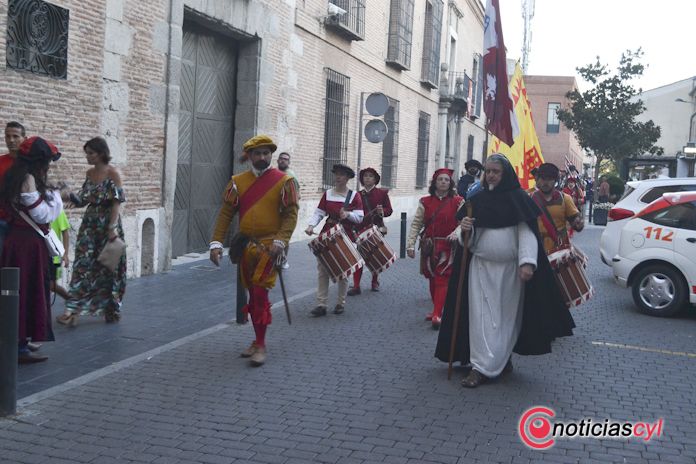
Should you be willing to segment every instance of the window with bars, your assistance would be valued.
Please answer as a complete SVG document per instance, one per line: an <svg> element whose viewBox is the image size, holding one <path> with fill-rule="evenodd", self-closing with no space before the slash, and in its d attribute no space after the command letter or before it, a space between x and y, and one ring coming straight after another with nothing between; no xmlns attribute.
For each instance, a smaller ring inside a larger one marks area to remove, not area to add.
<svg viewBox="0 0 696 464"><path fill-rule="evenodd" d="M330 27L336 32L351 40L359 41L364 40L365 34L365 8L366 0L331 0L327 3L333 4L346 11L346 14L335 15L331 15L326 18L325 24Z"/></svg>
<svg viewBox="0 0 696 464"><path fill-rule="evenodd" d="M480 118L481 114L483 91L483 79L482 58L480 54L474 54L473 67L471 78L473 82L473 90L472 94L473 104L473 111L470 115L471 118Z"/></svg>
<svg viewBox="0 0 696 464"><path fill-rule="evenodd" d="M324 68L326 83L325 114L324 148L323 161L323 188L328 189L333 186L333 177L332 168L334 164L347 162L348 123L350 92L350 78L329 68Z"/></svg>
<svg viewBox="0 0 696 464"><path fill-rule="evenodd" d="M560 109L561 105L560 103L548 103L547 114L547 122L546 133L559 133L560 124L557 112Z"/></svg>
<svg viewBox="0 0 696 464"><path fill-rule="evenodd" d="M10 0L7 9L6 50L6 63L8 68L30 72L34 74L47 76L59 79L67 79L68 51L69 10L40 0Z"/></svg>
<svg viewBox="0 0 696 464"><path fill-rule="evenodd" d="M391 0L388 42L387 64L401 70L410 69L412 45L414 4L414 0Z"/></svg>
<svg viewBox="0 0 696 464"><path fill-rule="evenodd" d="M426 0L426 6L424 24L424 39L422 59L421 83L426 86L432 88L437 88L439 84L440 52L440 46L442 23L444 4L443 0Z"/></svg>
<svg viewBox="0 0 696 464"><path fill-rule="evenodd" d="M424 112L419 112L418 131L417 157L416 176L416 188L423 188L427 186L428 155L430 130L430 115Z"/></svg>
<svg viewBox="0 0 696 464"><path fill-rule="evenodd" d="M388 129L387 135L382 143L382 163L381 182L383 186L391 188L396 187L396 175L398 156L399 115L399 101L389 97L389 107L384 116L384 121Z"/></svg>

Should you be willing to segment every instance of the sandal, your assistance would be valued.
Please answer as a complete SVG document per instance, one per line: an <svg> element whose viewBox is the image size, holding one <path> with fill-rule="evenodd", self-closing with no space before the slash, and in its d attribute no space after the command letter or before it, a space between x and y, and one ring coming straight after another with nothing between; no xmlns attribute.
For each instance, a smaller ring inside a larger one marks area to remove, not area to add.
<svg viewBox="0 0 696 464"><path fill-rule="evenodd" d="M474 388L488 381L490 379L473 368L469 373L461 382L462 386L468 388Z"/></svg>

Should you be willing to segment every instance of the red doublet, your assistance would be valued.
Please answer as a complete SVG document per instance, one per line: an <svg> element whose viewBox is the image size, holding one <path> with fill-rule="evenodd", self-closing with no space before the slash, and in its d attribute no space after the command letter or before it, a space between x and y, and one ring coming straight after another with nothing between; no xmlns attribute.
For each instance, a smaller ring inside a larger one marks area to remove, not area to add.
<svg viewBox="0 0 696 464"><path fill-rule="evenodd" d="M327 199L327 194L325 191L317 207L329 216L323 227L321 233L327 232L331 227L340 222L343 226L346 233L350 233L354 224L348 219L340 220L340 211L343 207L345 201L333 201ZM363 209L361 198L355 191L349 204L346 208L346 211L361 210Z"/></svg>
<svg viewBox="0 0 696 464"><path fill-rule="evenodd" d="M430 283L429 287L433 304L433 319L437 318L439 323L446 298L448 282L452 271L453 253L453 244L446 239L457 227L456 213L463 201L462 197L458 196L439 198L435 195L430 195L419 199L424 208L424 223L427 223L423 237L433 239L433 253L422 262L421 270L424 276L429 279Z"/></svg>
<svg viewBox="0 0 696 464"><path fill-rule="evenodd" d="M375 187L368 192L364 189L360 191L364 212L364 218L361 224L355 226L356 231L353 238L355 241L359 234L375 225L379 227L384 226L384 222L383 217L390 217L393 212L387 189L383 189ZM363 269L361 268L354 273L354 288L359 288ZM378 278L378 274L372 274L372 287L377 289L379 285ZM382 205L384 213L382 217L378 215L376 209L378 205Z"/></svg>

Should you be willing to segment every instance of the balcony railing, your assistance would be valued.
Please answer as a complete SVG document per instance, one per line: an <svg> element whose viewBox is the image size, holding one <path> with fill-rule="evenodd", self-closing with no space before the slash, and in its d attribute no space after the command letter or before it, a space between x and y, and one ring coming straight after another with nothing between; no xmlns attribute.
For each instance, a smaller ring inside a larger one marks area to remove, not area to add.
<svg viewBox="0 0 696 464"><path fill-rule="evenodd" d="M329 15L325 20L325 25L337 33L352 41L359 41L364 40L365 32L365 0L330 0L331 3L346 11L346 13Z"/></svg>
<svg viewBox="0 0 696 464"><path fill-rule="evenodd" d="M447 72L442 74L440 89L440 98L443 99L443 98L468 104L470 93L472 92L474 83L470 77L464 72Z"/></svg>

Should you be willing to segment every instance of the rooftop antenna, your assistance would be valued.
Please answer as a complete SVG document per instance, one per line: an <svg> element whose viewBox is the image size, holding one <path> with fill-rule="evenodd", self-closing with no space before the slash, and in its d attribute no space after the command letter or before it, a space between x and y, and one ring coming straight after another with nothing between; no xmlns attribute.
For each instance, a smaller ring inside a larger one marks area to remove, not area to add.
<svg viewBox="0 0 696 464"><path fill-rule="evenodd" d="M522 0L522 15L524 22L524 33L522 49L522 66L523 74L526 75L528 70L529 60L529 56L531 52L531 42L532 38L531 27L531 22L534 16L535 10L535 0Z"/></svg>

